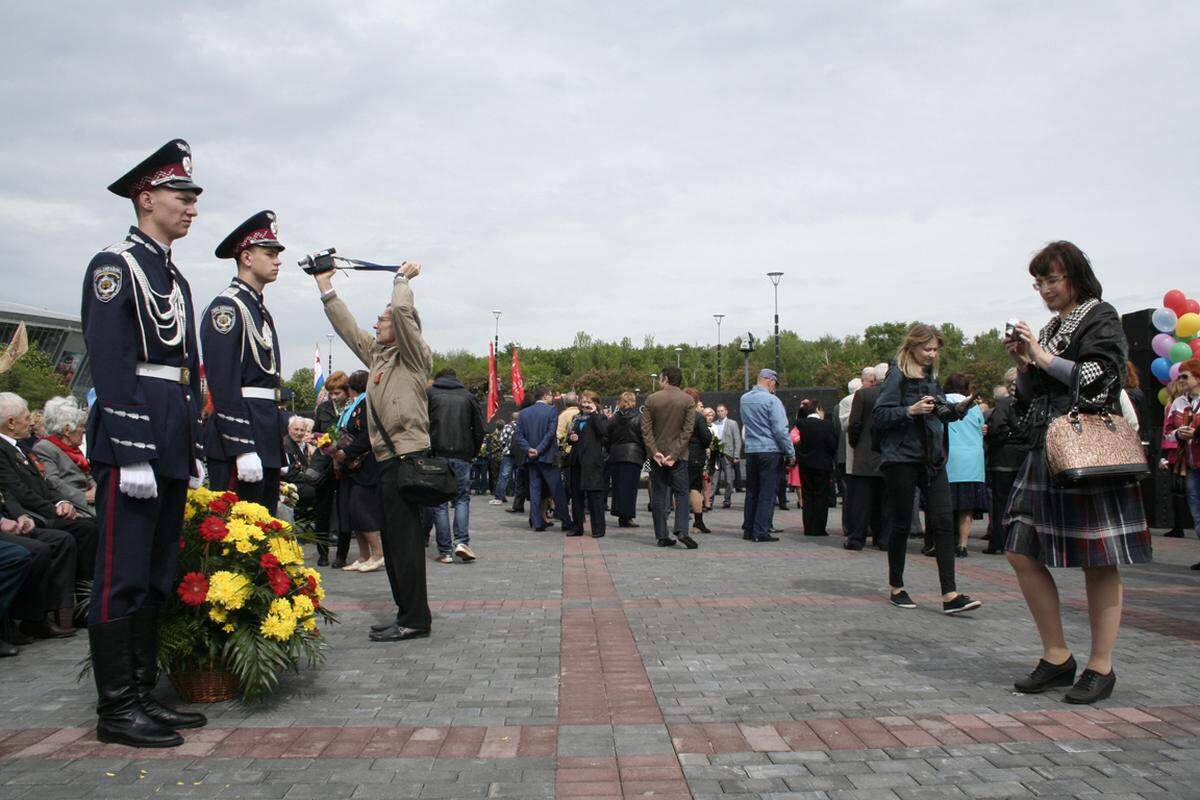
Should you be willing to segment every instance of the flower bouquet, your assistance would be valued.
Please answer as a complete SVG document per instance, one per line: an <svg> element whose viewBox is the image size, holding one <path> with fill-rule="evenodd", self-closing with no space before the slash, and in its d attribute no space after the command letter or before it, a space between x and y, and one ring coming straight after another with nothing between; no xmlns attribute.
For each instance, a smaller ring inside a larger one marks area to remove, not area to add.
<svg viewBox="0 0 1200 800"><path fill-rule="evenodd" d="M303 548L288 524L272 517L264 506L239 500L232 492L217 493L202 487L188 492L177 570L179 578L175 595L164 605L160 618L158 661L185 699L215 700L222 693L188 691L198 683L211 689L214 683L224 685L224 700L235 696L245 703L265 699L276 689L285 671L298 672L303 659L311 669L322 662L327 644L317 627L318 619L336 623L336 616L321 606L324 595L319 572L304 565Z"/></svg>
<svg viewBox="0 0 1200 800"><path fill-rule="evenodd" d="M280 485L280 501L290 508L295 508L300 499L299 491L296 485L291 483L282 482Z"/></svg>

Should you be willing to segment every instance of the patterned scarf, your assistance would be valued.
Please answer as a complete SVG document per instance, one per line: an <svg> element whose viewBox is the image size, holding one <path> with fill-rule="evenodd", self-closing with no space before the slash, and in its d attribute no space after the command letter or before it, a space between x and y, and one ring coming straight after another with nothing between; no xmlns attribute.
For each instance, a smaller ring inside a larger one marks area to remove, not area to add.
<svg viewBox="0 0 1200 800"><path fill-rule="evenodd" d="M1055 315L1040 331L1038 337L1039 344L1049 353L1056 356L1061 355L1068 347L1075 332L1085 317L1101 301L1095 297L1079 304L1064 318ZM1103 368L1098 362L1088 361L1078 363L1080 392L1081 397L1090 400L1102 400L1106 392L1106 385L1101 385L1098 391L1087 391L1098 381L1104 377Z"/></svg>

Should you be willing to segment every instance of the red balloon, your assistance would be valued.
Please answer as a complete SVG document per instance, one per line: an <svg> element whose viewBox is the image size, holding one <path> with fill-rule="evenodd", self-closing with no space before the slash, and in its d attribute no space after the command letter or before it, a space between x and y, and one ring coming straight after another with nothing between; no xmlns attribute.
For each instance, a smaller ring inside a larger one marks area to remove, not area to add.
<svg viewBox="0 0 1200 800"><path fill-rule="evenodd" d="M1186 313L1196 313L1200 314L1200 301L1193 299L1187 299L1185 303Z"/></svg>
<svg viewBox="0 0 1200 800"><path fill-rule="evenodd" d="M1187 299L1185 294L1180 290L1176 289L1172 289L1165 294L1163 300L1163 306L1169 308L1179 316L1187 312Z"/></svg>
<svg viewBox="0 0 1200 800"><path fill-rule="evenodd" d="M1200 337L1192 340L1188 343L1191 348L1194 358L1200 358Z"/></svg>

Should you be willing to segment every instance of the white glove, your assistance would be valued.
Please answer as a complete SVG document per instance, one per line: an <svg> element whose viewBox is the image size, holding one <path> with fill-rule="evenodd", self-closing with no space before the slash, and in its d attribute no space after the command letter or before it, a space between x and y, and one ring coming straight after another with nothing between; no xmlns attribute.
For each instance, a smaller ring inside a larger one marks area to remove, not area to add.
<svg viewBox="0 0 1200 800"><path fill-rule="evenodd" d="M149 462L140 462L119 468L119 487L122 493L137 499L145 499L157 497L157 482L152 468Z"/></svg>
<svg viewBox="0 0 1200 800"><path fill-rule="evenodd" d="M203 463L199 458L194 461L197 475L189 477L189 489L197 489L202 486L206 477L206 470Z"/></svg>
<svg viewBox="0 0 1200 800"><path fill-rule="evenodd" d="M247 483L256 483L263 481L263 468L261 460L259 456L256 452L250 452L239 455L236 460L237 472L238 480Z"/></svg>

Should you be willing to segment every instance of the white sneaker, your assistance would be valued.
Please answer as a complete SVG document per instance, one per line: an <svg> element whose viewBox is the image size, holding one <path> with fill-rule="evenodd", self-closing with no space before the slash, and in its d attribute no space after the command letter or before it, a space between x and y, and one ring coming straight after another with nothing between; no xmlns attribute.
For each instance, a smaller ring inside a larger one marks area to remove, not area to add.
<svg viewBox="0 0 1200 800"><path fill-rule="evenodd" d="M493 498L487 502L490 505L504 505L504 501Z"/></svg>
<svg viewBox="0 0 1200 800"><path fill-rule="evenodd" d="M359 571L364 573L377 571L385 565L385 558L381 556L380 557L368 560L359 570Z"/></svg>
<svg viewBox="0 0 1200 800"><path fill-rule="evenodd" d="M461 543L456 545L453 552L465 563L474 561L476 557L472 550L466 545Z"/></svg>
<svg viewBox="0 0 1200 800"><path fill-rule="evenodd" d="M369 561L360 559L343 567L343 571L356 571L354 572L362 571L362 569Z"/></svg>

